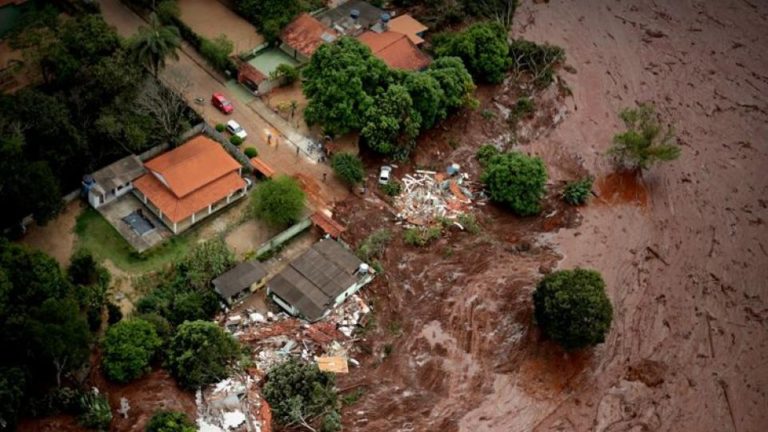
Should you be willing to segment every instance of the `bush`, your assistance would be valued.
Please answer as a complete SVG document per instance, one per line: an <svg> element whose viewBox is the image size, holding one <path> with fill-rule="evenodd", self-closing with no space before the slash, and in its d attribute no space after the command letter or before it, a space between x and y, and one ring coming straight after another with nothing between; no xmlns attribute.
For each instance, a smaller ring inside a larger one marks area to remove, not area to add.
<svg viewBox="0 0 768 432"><path fill-rule="evenodd" d="M388 183L379 185L380 189L387 195L393 197L398 196L402 191L402 187L401 183L393 179L391 179Z"/></svg>
<svg viewBox="0 0 768 432"><path fill-rule="evenodd" d="M289 225L298 221L301 216L304 209L305 195L303 191L295 179L285 176L278 176L278 177L259 183L254 190L253 203L253 211L256 216L271 225L279 227Z"/></svg>
<svg viewBox="0 0 768 432"><path fill-rule="evenodd" d="M524 118L532 114L535 110L535 104L533 100L526 96L524 96L519 98L513 108L512 112L515 117L519 119Z"/></svg>
<svg viewBox="0 0 768 432"><path fill-rule="evenodd" d="M153 325L140 319L131 319L118 323L108 329L103 345L102 365L106 376L113 381L124 383L131 381L150 371L150 363L157 349L161 346L162 342L158 336Z"/></svg>
<svg viewBox="0 0 768 432"><path fill-rule="evenodd" d="M492 157L487 163L480 179L485 183L491 199L507 206L516 214L520 216L528 216L537 214L541 211L540 201L544 197L547 178L547 172L542 160L537 157L532 157L516 152L511 152Z"/></svg>
<svg viewBox="0 0 768 432"><path fill-rule="evenodd" d="M620 113L620 117L627 127L627 131L613 136L614 145L607 151L621 169L643 170L658 162L677 160L682 150L676 143L674 131L670 126L663 128L652 104L641 104L636 108L627 108Z"/></svg>
<svg viewBox="0 0 768 432"><path fill-rule="evenodd" d="M146 432L193 432L198 431L194 423L187 417L185 413L170 411L162 411L154 414L146 426Z"/></svg>
<svg viewBox="0 0 768 432"><path fill-rule="evenodd" d="M217 132L222 133L226 130L226 126L223 124L220 123L215 125L215 128Z"/></svg>
<svg viewBox="0 0 768 432"><path fill-rule="evenodd" d="M573 350L602 343L612 321L612 306L605 292L605 284L600 274L595 270L576 269L572 270L556 271L543 278L539 283L533 295L536 321L544 333L568 350Z"/></svg>
<svg viewBox="0 0 768 432"><path fill-rule="evenodd" d="M333 155L331 161L331 165L336 175L343 181L351 186L364 182L365 173L362 162L358 156L348 153L338 153Z"/></svg>
<svg viewBox="0 0 768 432"><path fill-rule="evenodd" d="M163 0L156 6L155 12L160 20L164 22L170 22L174 19L178 19L180 16L180 10L176 0Z"/></svg>
<svg viewBox="0 0 768 432"><path fill-rule="evenodd" d="M583 205L588 199L592 189L593 183L593 179L590 177L572 182L570 182L566 185L562 194L562 199L567 203L571 205Z"/></svg>
<svg viewBox="0 0 768 432"><path fill-rule="evenodd" d="M476 234L480 232L480 227L474 215L470 213L463 213L458 216L457 221L459 224L463 226L465 230L473 234Z"/></svg>
<svg viewBox="0 0 768 432"><path fill-rule="evenodd" d="M80 403L80 408L82 413L78 419L81 425L87 428L107 431L113 416L107 398L95 388L92 392L84 394L81 398Z"/></svg>
<svg viewBox="0 0 768 432"><path fill-rule="evenodd" d="M382 228L375 231L366 238L358 247L356 255L364 262L369 262L374 258L381 258L387 246L391 239L391 232L387 229Z"/></svg>
<svg viewBox="0 0 768 432"><path fill-rule="evenodd" d="M253 158L258 156L258 151L256 148L252 147L248 147L244 150L244 154L249 158Z"/></svg>
<svg viewBox="0 0 768 432"><path fill-rule="evenodd" d="M239 146L245 141L243 139L238 136L234 135L232 135L229 140L232 145Z"/></svg>
<svg viewBox="0 0 768 432"><path fill-rule="evenodd" d="M290 65L286 64L280 64L270 75L270 79L278 79L281 81L280 84L285 86L289 86L299 79L300 73L298 69Z"/></svg>
<svg viewBox="0 0 768 432"><path fill-rule="evenodd" d="M321 372L315 364L308 364L300 363L294 360L290 360L273 368L267 376L267 381L263 388L263 396L271 406L274 416L278 423L285 426L303 422L310 422L314 419L326 413L337 410L338 404L338 398L335 386L335 377L329 373Z"/></svg>
<svg viewBox="0 0 768 432"><path fill-rule="evenodd" d="M229 57L234 48L234 44L223 34L222 34L212 40L201 38L201 43L199 49L200 53L212 67L220 71L226 71L229 67L231 61Z"/></svg>
<svg viewBox="0 0 768 432"><path fill-rule="evenodd" d="M188 389L193 389L220 381L229 375L231 365L239 358L240 350L237 342L214 322L200 321L187 321L180 325L170 343L168 351L166 364L169 369L180 385Z"/></svg>
<svg viewBox="0 0 768 432"><path fill-rule="evenodd" d="M409 245L422 247L427 245L433 241L440 238L442 231L440 225L427 228L419 227L409 228L404 231L404 242Z"/></svg>
<svg viewBox="0 0 768 432"><path fill-rule="evenodd" d="M490 144L482 145L478 150L476 154L476 158L479 162L481 166L485 167L490 160L494 157L500 154L500 151L494 146Z"/></svg>
<svg viewBox="0 0 768 432"><path fill-rule="evenodd" d="M155 330L156 333L164 345L168 343L173 334L173 330L168 320L159 314L151 312L152 313L144 313L136 315L134 318L145 321L151 324Z"/></svg>

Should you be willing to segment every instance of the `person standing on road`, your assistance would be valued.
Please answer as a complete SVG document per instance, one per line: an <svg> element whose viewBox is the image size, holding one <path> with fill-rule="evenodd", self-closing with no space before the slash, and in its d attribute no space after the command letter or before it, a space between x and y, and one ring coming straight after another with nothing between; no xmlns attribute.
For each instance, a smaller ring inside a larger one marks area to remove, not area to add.
<svg viewBox="0 0 768 432"><path fill-rule="evenodd" d="M328 173L324 172L322 178L322 180L325 184L327 178L327 174Z"/></svg>
<svg viewBox="0 0 768 432"><path fill-rule="evenodd" d="M297 158L299 155L300 149L297 144L296 149L296 154Z"/></svg>

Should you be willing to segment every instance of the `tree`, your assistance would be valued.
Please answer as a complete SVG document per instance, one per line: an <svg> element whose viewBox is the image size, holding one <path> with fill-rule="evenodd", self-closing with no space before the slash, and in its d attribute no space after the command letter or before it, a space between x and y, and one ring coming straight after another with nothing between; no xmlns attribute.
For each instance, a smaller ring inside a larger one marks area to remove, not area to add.
<svg viewBox="0 0 768 432"><path fill-rule="evenodd" d="M621 111L620 117L627 128L625 132L615 135L613 139L614 145L609 149L608 153L614 160L620 168L637 171L641 171L648 168L655 163L675 160L680 156L681 150L676 141L673 128L669 126L662 126L652 104L641 104L636 108L628 108Z"/></svg>
<svg viewBox="0 0 768 432"><path fill-rule="evenodd" d="M541 88L548 86L553 80L555 67L565 61L565 53L563 49L557 46L546 44L537 44L533 42L521 39L510 41L509 48L509 54L512 66L518 80L525 73L529 73L531 76L535 85Z"/></svg>
<svg viewBox="0 0 768 432"><path fill-rule="evenodd" d="M436 35L433 41L436 57L444 57L449 56L461 58L474 79L496 84L502 82L510 65L509 52L506 35L506 29L498 23L487 22L474 24L464 31L456 33L445 33Z"/></svg>
<svg viewBox="0 0 768 432"><path fill-rule="evenodd" d="M602 343L612 321L612 306L605 292L605 284L600 274L596 271L577 268L573 270L556 271L543 278L539 283L533 295L536 321L544 333L568 350L573 350Z"/></svg>
<svg viewBox="0 0 768 432"><path fill-rule="evenodd" d="M275 367L267 374L267 381L263 388L263 395L270 405L277 422L284 426L299 425L315 430L310 424L315 420L329 415L333 416L338 407L338 399L335 387L335 379L333 375L319 370L317 365L300 363L294 360L289 361Z"/></svg>
<svg viewBox="0 0 768 432"><path fill-rule="evenodd" d="M149 68L153 75L157 78L161 69L165 67L166 58L179 59L177 51L180 47L181 43L181 38L178 28L171 26L164 26L155 13L151 13L149 19L149 27L141 26L138 33L132 37L129 43L130 48L135 60Z"/></svg>
<svg viewBox="0 0 768 432"><path fill-rule="evenodd" d="M518 0L463 0L465 9L468 14L476 16L480 16L492 19L507 30L511 28L513 21L515 11L518 5Z"/></svg>
<svg viewBox="0 0 768 432"><path fill-rule="evenodd" d="M296 222L301 216L304 209L305 195L297 181L292 178L285 176L279 176L273 179L262 182L255 188L253 198L253 208L255 215L270 224L276 226L285 226Z"/></svg>
<svg viewBox="0 0 768 432"><path fill-rule="evenodd" d="M187 254L181 262L178 269L180 274L184 277L188 284L197 289L201 290L209 288L211 280L228 270L235 264L235 257L222 239L214 239L196 244Z"/></svg>
<svg viewBox="0 0 768 432"><path fill-rule="evenodd" d="M376 151L383 154L390 154L407 155L413 147L421 125L421 119L418 112L413 108L413 101L404 86L393 84L388 87L387 91L376 97L375 102L365 113L364 125L361 131L361 137L367 146Z"/></svg>
<svg viewBox="0 0 768 432"><path fill-rule="evenodd" d="M426 73L408 73L403 81L403 85L406 89L413 102L413 109L418 113L421 120L421 130L428 130L438 122L446 118L447 114L446 98L445 94L438 81L432 74Z"/></svg>
<svg viewBox="0 0 768 432"><path fill-rule="evenodd" d="M518 152L509 152L492 157L487 163L481 178L488 190L491 199L507 206L516 214L520 216L528 216L537 214L541 211L540 201L544 197L547 178L547 171L541 158L528 156Z"/></svg>
<svg viewBox="0 0 768 432"><path fill-rule="evenodd" d="M26 380L23 372L20 368L10 367L0 367L0 430L14 430L15 425L18 417L18 413L22 405L26 389Z"/></svg>
<svg viewBox="0 0 768 432"><path fill-rule="evenodd" d="M193 389L222 380L228 376L231 364L239 357L239 347L236 341L219 327L216 323L203 321L188 321L180 325L170 343L167 356L167 365L173 375L183 387Z"/></svg>
<svg viewBox="0 0 768 432"><path fill-rule="evenodd" d="M88 346L90 338L87 322L80 312L74 300L49 298L43 302L41 306L35 309L32 314L33 318L29 325L31 334L37 351L54 366L57 387L61 387L61 378L64 372L80 367L88 359Z"/></svg>
<svg viewBox="0 0 768 432"><path fill-rule="evenodd" d="M163 343L157 334L153 325L143 320L135 319L124 320L110 327L103 342L103 349L102 366L107 377L111 380L121 383L125 383L140 377L150 371L150 363L157 350Z"/></svg>
<svg viewBox="0 0 768 432"><path fill-rule="evenodd" d="M184 99L184 95L183 91L177 91L161 85L158 82L148 78L144 83L140 93L136 101L136 108L138 113L152 117L159 128L159 134L163 142L175 143L180 135L190 127L186 114L188 107Z"/></svg>
<svg viewBox="0 0 768 432"><path fill-rule="evenodd" d="M197 429L192 421L190 421L186 414L181 412L167 411L162 411L154 414L148 423L145 430L147 432L195 432Z"/></svg>
<svg viewBox="0 0 768 432"><path fill-rule="evenodd" d="M346 183L353 186L364 181L365 173L362 162L359 157L350 153L336 153L331 160L331 165L336 175Z"/></svg>
<svg viewBox="0 0 768 432"><path fill-rule="evenodd" d="M280 31L296 17L302 10L302 6L300 0L236 0L237 11L253 23L268 42L274 42L279 36Z"/></svg>
<svg viewBox="0 0 768 432"><path fill-rule="evenodd" d="M203 38L200 47L200 52L207 61L215 68L219 70L226 70L230 63L229 55L234 51L234 45L232 41L228 39L226 35L222 34L212 40L210 40Z"/></svg>
<svg viewBox="0 0 768 432"><path fill-rule="evenodd" d="M96 261L90 252L81 250L75 253L70 262L67 272L69 279L73 284L82 285L94 285L109 286L110 276L108 270Z"/></svg>
<svg viewBox="0 0 768 432"><path fill-rule="evenodd" d="M426 73L433 77L439 84L445 96L445 109L452 110L465 106L474 106L477 102L472 96L475 86L469 73L460 58L454 57L442 57L435 60L429 67Z"/></svg>
<svg viewBox="0 0 768 432"><path fill-rule="evenodd" d="M295 67L287 64L280 64L270 75L271 79L281 79L281 85L289 86L299 79L300 74L299 70Z"/></svg>
<svg viewBox="0 0 768 432"><path fill-rule="evenodd" d="M304 78L303 91L308 100L308 105L304 114L308 124L320 124L329 133L338 135L362 128L365 114L374 103L374 96L390 82L390 73L386 65L380 60L372 55L370 49L352 37L343 37L333 44L324 44L314 53L309 63L303 71Z"/></svg>
<svg viewBox="0 0 768 432"><path fill-rule="evenodd" d="M81 397L80 406L81 414L78 419L81 425L89 429L94 429L102 431L108 430L112 419L112 413L106 396L100 393L97 388L93 388L93 391L85 394Z"/></svg>

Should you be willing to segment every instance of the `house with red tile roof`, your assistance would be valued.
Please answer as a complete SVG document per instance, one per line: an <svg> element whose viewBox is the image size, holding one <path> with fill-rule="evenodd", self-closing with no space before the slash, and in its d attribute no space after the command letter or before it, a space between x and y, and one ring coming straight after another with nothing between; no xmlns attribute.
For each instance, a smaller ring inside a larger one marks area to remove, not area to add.
<svg viewBox="0 0 768 432"><path fill-rule="evenodd" d="M391 31L375 32L377 31L367 31L358 36L358 40L370 48L374 55L383 61L391 68L412 71L417 71L425 69L431 62L431 58L417 47L408 36L402 33Z"/></svg>
<svg viewBox="0 0 768 432"><path fill-rule="evenodd" d="M415 45L419 46L424 42L423 35L429 28L408 14L404 14L391 19L388 24L388 30L406 35Z"/></svg>
<svg viewBox="0 0 768 432"><path fill-rule="evenodd" d="M304 13L299 16L282 30L280 38L282 42L280 48L285 52L301 63L307 62L315 51L324 43L331 43L339 36L338 32L325 25L308 13Z"/></svg>
<svg viewBox="0 0 768 432"><path fill-rule="evenodd" d="M242 177L242 166L218 143L203 135L199 135L174 149L145 162L146 174L133 181L134 193L174 234L178 234L210 215L245 196L248 184Z"/></svg>

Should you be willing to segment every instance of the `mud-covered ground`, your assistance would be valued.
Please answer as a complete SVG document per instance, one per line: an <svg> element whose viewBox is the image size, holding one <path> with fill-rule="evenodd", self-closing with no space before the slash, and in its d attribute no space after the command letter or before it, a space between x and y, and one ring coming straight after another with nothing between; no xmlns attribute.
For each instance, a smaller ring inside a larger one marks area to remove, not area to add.
<svg viewBox="0 0 768 432"><path fill-rule="evenodd" d="M336 209L353 244L380 226L392 229L395 238L382 261L385 272L370 288L377 320L361 345L363 366L341 380L341 389L364 389L361 400L344 411L347 429L371 431L679 431L767 431L768 346L766 288L768 254L766 157L768 129L768 3L755 1L557 1L541 4L522 2L512 35L564 46L571 72L560 72L573 95L560 101L553 94L539 96L555 102L545 110L554 127L543 121L517 149L542 156L548 164L553 196L561 182L588 172L595 176L597 197L577 213L550 198L541 218L520 220L490 206L476 208L483 233L451 232L427 249L406 246L388 208L374 196L350 198ZM606 343L589 352L568 355L541 337L532 321L531 293L538 278L552 268L593 267L603 272L616 315ZM683 153L680 160L650 169L640 178L614 174L604 153L620 126L616 112L639 101L653 101L664 118L675 125ZM419 167L440 167L455 160L476 175L478 166L470 158L479 144L507 141L501 116L481 115L516 97L513 90L480 89L481 110L462 114L423 139L414 160Z"/></svg>

